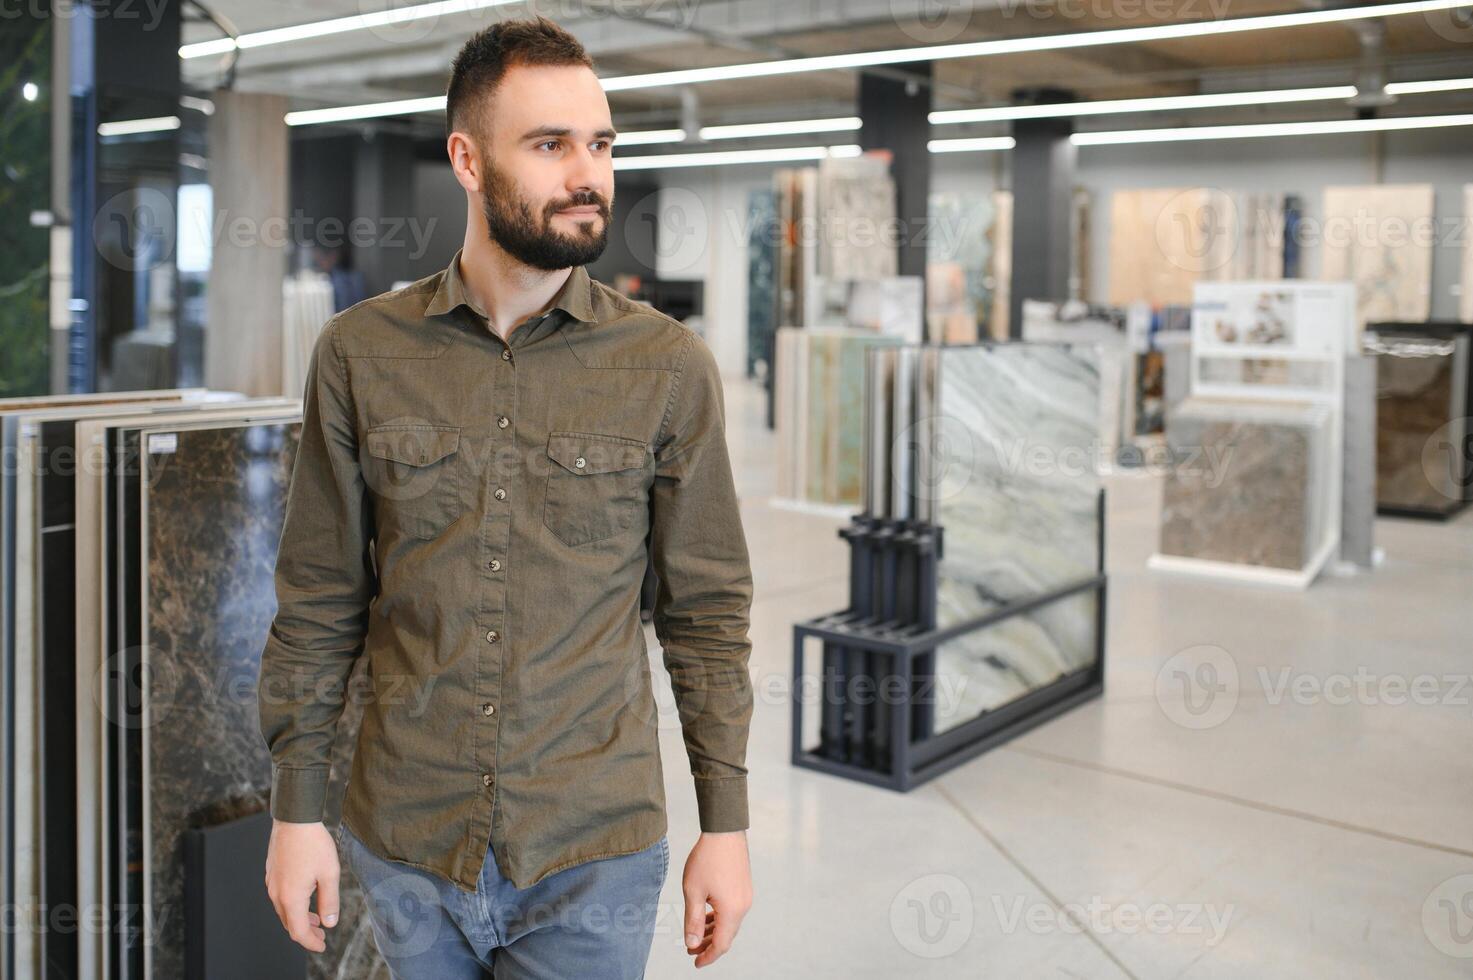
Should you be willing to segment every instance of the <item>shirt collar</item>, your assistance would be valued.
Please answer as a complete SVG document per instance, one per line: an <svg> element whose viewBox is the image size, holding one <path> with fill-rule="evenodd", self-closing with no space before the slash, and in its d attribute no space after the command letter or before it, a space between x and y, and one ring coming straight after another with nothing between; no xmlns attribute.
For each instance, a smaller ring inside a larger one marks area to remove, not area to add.
<svg viewBox="0 0 1473 980"><path fill-rule="evenodd" d="M471 300L460 272L460 261L464 246L457 250L442 276L441 281L425 311L425 316L436 316L448 313L464 305L484 318L485 312L478 309ZM573 266L566 282L554 297L550 308L563 310L575 319L584 322L593 322L592 281L584 265Z"/></svg>

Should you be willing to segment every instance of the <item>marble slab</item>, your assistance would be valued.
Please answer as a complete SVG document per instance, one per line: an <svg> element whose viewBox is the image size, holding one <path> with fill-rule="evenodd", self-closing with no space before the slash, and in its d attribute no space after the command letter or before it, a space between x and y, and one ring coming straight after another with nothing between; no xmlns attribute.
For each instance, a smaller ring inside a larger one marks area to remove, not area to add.
<svg viewBox="0 0 1473 980"><path fill-rule="evenodd" d="M1459 307L1460 311L1459 318L1466 323L1473 323L1473 236L1464 236L1461 260L1461 291ZM1469 222L1473 222L1473 184L1465 184L1462 189L1463 213L1463 220L1465 228Z"/></svg>
<svg viewBox="0 0 1473 980"><path fill-rule="evenodd" d="M1172 413L1166 436L1177 462L1165 476L1159 550L1161 554L1296 571L1310 565L1327 522L1322 502L1328 488L1323 487L1330 418L1326 406L1286 402L1233 402L1188 398Z"/></svg>
<svg viewBox="0 0 1473 980"><path fill-rule="evenodd" d="M168 435L144 433L143 520L144 698L143 728L149 928L159 941L150 948L150 976L182 976L185 941L183 906L183 830L198 823L220 822L263 809L271 778L270 757L260 736L255 691L262 642L275 610L273 570L300 423L184 429ZM148 441L172 441L169 451L149 452Z"/></svg>
<svg viewBox="0 0 1473 980"><path fill-rule="evenodd" d="M1092 346L1014 344L939 348L935 388L924 395L932 420L923 430L928 448L919 492L928 494L943 535L943 556L938 565L937 624L942 628L1095 575L1099 567L1098 477L1100 386L1098 355ZM937 650L938 732L1094 663L1097 625L1092 598L1075 597L950 641ZM946 690L954 694L948 711Z"/></svg>
<svg viewBox="0 0 1473 980"><path fill-rule="evenodd" d="M802 409L807 414L806 471L805 499L821 503L830 499L834 480L835 446L832 436L836 425L836 388L838 365L838 340L831 331L810 327L804 334L808 348L808 373L807 402Z"/></svg>
<svg viewBox="0 0 1473 980"><path fill-rule="evenodd" d="M747 372L750 377L759 372L759 364L765 364L770 377L773 365L773 347L775 339L777 308L777 245L780 229L778 219L776 193L770 188L758 188L749 192L747 214L748 221L747 242L748 269L747 316L748 329Z"/></svg>
<svg viewBox="0 0 1473 980"><path fill-rule="evenodd" d="M1375 392L1378 358L1355 354L1345 359L1344 434L1340 559L1363 568L1374 568L1374 528L1376 516L1375 490L1377 457L1376 446L1377 413Z"/></svg>
<svg viewBox="0 0 1473 980"><path fill-rule="evenodd" d="M778 368L775 398L778 451L777 495L828 506L861 506L863 498L865 354L870 348L901 345L902 339L860 329L841 327L784 328L778 331Z"/></svg>
<svg viewBox="0 0 1473 980"><path fill-rule="evenodd" d="M859 281L893 276L897 274L898 254L893 237L885 234L896 215L896 188L886 160L871 157L823 158L817 168L817 208L820 275L831 281Z"/></svg>
<svg viewBox="0 0 1473 980"><path fill-rule="evenodd" d="M1465 443L1467 421L1460 403L1469 367L1469 337L1398 335L1380 337L1376 386L1376 503L1381 508L1448 513L1463 504L1466 457L1460 449Z"/></svg>
<svg viewBox="0 0 1473 980"><path fill-rule="evenodd" d="M182 831L190 825L230 819L265 807L271 774L270 757L260 736L256 692L263 638L276 611L273 572L300 425L298 421L177 430L172 451L145 454L145 659L149 678L145 751L149 904L153 911L179 907L183 888ZM309 957L314 978L370 975L378 963L356 882L347 874L340 883L343 920L330 934L329 950ZM351 698L335 742L328 822L335 827L362 706ZM184 939L182 915L160 917L153 925L161 942L152 950L151 977L181 976Z"/></svg>
<svg viewBox="0 0 1473 980"><path fill-rule="evenodd" d="M13 523L13 565L12 678L14 685L12 725L13 747L13 785L12 836L13 899L16 909L27 910L39 908L40 884L39 848L41 831L39 746L39 683L35 627L35 540L37 521L35 434L22 425L14 444ZM14 929L13 961L17 976L39 975L39 935L33 928Z"/></svg>
<svg viewBox="0 0 1473 980"><path fill-rule="evenodd" d="M1338 234L1325 234L1321 262L1321 279L1350 282L1355 283L1359 322L1426 320L1430 316L1434 235L1428 233L1434 221L1434 187L1430 184L1335 186L1324 189L1323 214L1327 229L1340 229ZM1389 230L1382 234L1359 233L1364 228ZM1393 228L1403 229L1401 234L1388 233Z"/></svg>

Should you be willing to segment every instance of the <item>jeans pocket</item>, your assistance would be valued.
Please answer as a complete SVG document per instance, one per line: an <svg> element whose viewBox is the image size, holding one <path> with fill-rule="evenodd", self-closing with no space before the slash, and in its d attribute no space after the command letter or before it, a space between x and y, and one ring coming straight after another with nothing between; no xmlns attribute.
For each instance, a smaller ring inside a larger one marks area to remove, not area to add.
<svg viewBox="0 0 1473 980"><path fill-rule="evenodd" d="M660 874L657 884L657 888L662 889L668 877L669 861L669 848L668 835L664 835L660 840L661 866Z"/></svg>

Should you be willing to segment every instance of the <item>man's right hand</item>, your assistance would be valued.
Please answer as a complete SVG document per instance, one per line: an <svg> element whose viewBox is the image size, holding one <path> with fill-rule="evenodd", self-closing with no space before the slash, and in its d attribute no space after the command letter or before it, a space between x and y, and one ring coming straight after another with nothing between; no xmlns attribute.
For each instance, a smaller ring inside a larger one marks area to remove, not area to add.
<svg viewBox="0 0 1473 980"><path fill-rule="evenodd" d="M324 927L332 928L338 922L340 865L336 842L323 823L291 823L274 819L268 849L265 880L268 894L284 927L293 940L310 951L321 952L326 948ZM316 890L318 913L309 911L310 898Z"/></svg>

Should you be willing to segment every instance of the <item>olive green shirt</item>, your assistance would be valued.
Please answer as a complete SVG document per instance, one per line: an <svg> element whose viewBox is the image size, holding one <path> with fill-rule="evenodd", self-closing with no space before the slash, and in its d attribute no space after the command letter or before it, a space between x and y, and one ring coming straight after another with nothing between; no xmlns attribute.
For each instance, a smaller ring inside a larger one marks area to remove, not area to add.
<svg viewBox="0 0 1473 980"><path fill-rule="evenodd" d="M273 762L271 813L284 822L324 820L331 748L354 663L366 655L369 692L343 804L343 820L371 850L474 890L489 846L501 873L522 888L572 864L643 850L668 831L656 707L640 610L641 585L650 560L659 579L654 619L691 768L702 832L748 828L745 754L753 703L748 666L752 578L725 436L723 387L710 349L691 328L613 292L576 266L546 315L520 323L504 342L466 293L457 254L444 272L366 300L332 317L314 347L305 386L301 443L294 465L276 571L277 612L266 640L259 681L260 722Z"/></svg>

